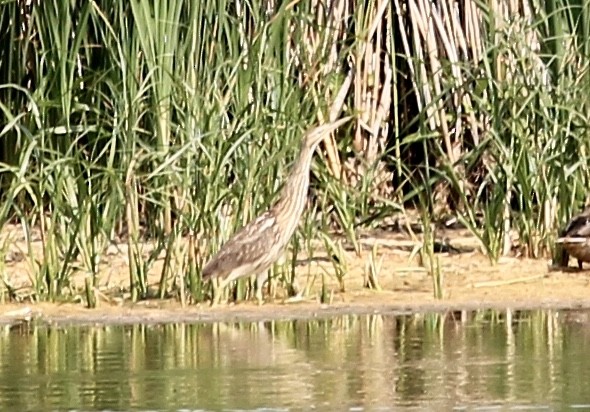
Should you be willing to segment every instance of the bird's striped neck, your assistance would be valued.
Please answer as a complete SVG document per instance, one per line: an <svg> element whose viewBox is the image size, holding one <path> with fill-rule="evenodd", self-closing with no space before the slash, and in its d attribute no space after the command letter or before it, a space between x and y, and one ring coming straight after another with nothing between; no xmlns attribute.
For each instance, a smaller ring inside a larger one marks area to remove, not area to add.
<svg viewBox="0 0 590 412"><path fill-rule="evenodd" d="M289 226L284 228L285 231L291 234L295 231L299 218L303 211L306 203L309 186L309 179L310 167L314 152L317 146L317 144L310 147L304 144L287 180L280 193L279 198L274 208L277 218L284 221ZM293 215L298 217L293 219ZM293 221L288 223L286 221Z"/></svg>

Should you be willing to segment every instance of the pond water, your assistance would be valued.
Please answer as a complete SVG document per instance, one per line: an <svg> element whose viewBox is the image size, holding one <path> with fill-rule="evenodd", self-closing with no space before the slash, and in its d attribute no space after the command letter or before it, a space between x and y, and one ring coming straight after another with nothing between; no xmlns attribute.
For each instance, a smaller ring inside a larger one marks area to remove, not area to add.
<svg viewBox="0 0 590 412"><path fill-rule="evenodd" d="M481 311L476 313L347 316L328 319L235 323L52 327L27 325L0 328L0 410L299 410L559 410L573 408L590 408L590 326L587 314L555 311L512 312Z"/></svg>

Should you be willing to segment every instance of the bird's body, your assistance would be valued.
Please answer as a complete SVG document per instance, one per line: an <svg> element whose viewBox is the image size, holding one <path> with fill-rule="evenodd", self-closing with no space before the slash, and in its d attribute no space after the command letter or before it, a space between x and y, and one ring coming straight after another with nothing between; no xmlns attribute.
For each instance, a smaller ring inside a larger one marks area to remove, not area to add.
<svg viewBox="0 0 590 412"><path fill-rule="evenodd" d="M257 217L238 231L234 236L224 243L219 251L205 266L202 273L203 280L216 278L221 279L221 284L213 299L212 304L218 303L221 296L220 291L232 281L245 276L257 275L256 296L257 302L262 303L262 284L263 277L272 264L281 256L296 229L305 206L309 184L309 172L314 151L323 138L338 127L350 119L344 118L332 123L314 128L307 132L303 140L300 153L287 180L282 189L276 203L267 211Z"/></svg>
<svg viewBox="0 0 590 412"><path fill-rule="evenodd" d="M562 245L563 253L561 265L567 266L570 255L577 259L579 269L582 269L583 262L590 262L590 207L572 218L562 232L556 242Z"/></svg>

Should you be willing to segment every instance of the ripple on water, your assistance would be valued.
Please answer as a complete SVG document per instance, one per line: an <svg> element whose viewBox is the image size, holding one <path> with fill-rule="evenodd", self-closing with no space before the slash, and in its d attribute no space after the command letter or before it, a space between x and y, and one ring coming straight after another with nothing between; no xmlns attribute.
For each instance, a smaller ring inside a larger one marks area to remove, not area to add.
<svg viewBox="0 0 590 412"><path fill-rule="evenodd" d="M587 327L564 322L557 312L535 312L513 313L514 324L507 328L501 313L476 321L464 323L430 315L383 316L373 315L306 321L209 324L143 325L53 329L31 327L27 333L7 333L0 335L0 410L92 409L97 410L299 410L303 409L360 411L365 410L530 410L583 409L588 407L587 384L590 380L590 334Z"/></svg>

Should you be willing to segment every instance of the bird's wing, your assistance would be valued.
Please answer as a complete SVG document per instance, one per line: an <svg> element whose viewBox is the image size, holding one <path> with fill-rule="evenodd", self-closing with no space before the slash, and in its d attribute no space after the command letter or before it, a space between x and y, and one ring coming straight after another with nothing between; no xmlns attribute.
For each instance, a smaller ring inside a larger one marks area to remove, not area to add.
<svg viewBox="0 0 590 412"><path fill-rule="evenodd" d="M203 280L212 277L223 277L227 275L235 268L261 259L277 241L278 231L276 225L276 218L272 212L267 211L243 227L237 232L226 242L222 246L219 251L207 264L204 268L202 274Z"/></svg>
<svg viewBox="0 0 590 412"><path fill-rule="evenodd" d="M584 213L579 215L572 218L562 233L562 237L590 237L590 214Z"/></svg>

